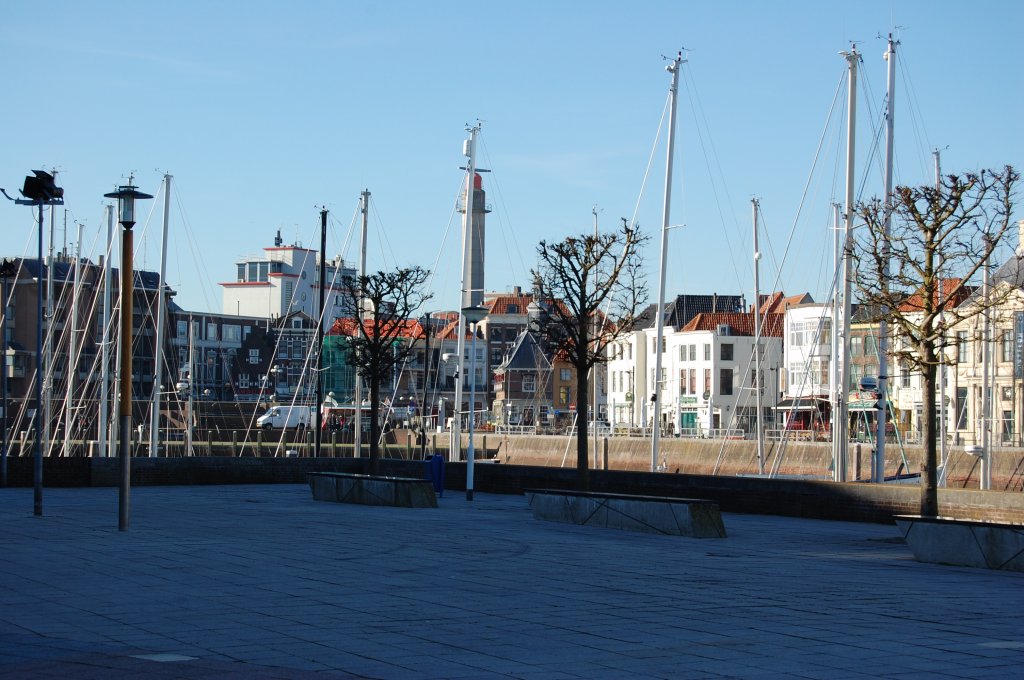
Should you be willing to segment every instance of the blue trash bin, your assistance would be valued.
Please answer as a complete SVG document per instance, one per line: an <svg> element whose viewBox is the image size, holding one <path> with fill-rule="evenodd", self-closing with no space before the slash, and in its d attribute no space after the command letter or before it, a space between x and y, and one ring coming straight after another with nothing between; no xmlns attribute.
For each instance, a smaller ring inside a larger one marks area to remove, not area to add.
<svg viewBox="0 0 1024 680"><path fill-rule="evenodd" d="M427 479L432 480L434 491L443 497L444 483L444 458L439 454L435 454L426 460L426 473Z"/></svg>

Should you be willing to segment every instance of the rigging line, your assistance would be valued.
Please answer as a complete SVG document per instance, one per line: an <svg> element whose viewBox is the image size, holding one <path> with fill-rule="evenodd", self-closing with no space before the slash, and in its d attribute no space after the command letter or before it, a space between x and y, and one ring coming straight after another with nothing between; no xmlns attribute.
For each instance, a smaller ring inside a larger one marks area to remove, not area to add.
<svg viewBox="0 0 1024 680"><path fill-rule="evenodd" d="M369 207L372 208L372 212L377 229L375 234L380 237L375 240L380 251L382 265L382 269L394 268L398 268L398 262L393 247L388 238L387 230L384 228L379 208L378 209L376 198L371 194ZM385 246L388 248L385 252Z"/></svg>
<svg viewBox="0 0 1024 680"><path fill-rule="evenodd" d="M438 268L438 264L444 252L446 243L454 221L458 206L458 200L462 190L462 180L460 180L456 194L456 198L452 205L451 212L449 218L439 245L437 255L434 260L433 264L428 275L428 279L425 285L425 289L429 291L432 290L433 281ZM435 376L435 383L438 377L439 376Z"/></svg>
<svg viewBox="0 0 1024 680"><path fill-rule="evenodd" d="M918 156L921 162L921 177L931 177L928 160L934 147L930 142L930 136L927 130L922 109L917 93L909 74L907 54L906 48L901 44L900 57L897 61L897 65L900 71L907 96L907 104L906 109L910 115L911 127L918 145Z"/></svg>
<svg viewBox="0 0 1024 680"><path fill-rule="evenodd" d="M207 264L203 256L203 249L198 247L188 214L185 207L182 186L180 182L175 182L175 190L173 194L180 216L186 244L191 255L191 261L200 265L193 273L199 284L199 290L207 309L216 309L209 295L209 291L213 288L213 284L208 277L212 275L213 270ZM176 258L180 264L182 258ZM174 243L180 243L176 238ZM179 266L179 276L181 271Z"/></svg>
<svg viewBox="0 0 1024 680"><path fill-rule="evenodd" d="M696 123L703 122L703 128L707 133L708 141L723 188L727 204L731 204L731 199L714 143L710 136L710 128L697 92L695 82L692 78L692 69L683 69L683 75L689 85L686 89L689 96L690 107ZM736 254L729 236L716 181L705 143L701 125L697 124L695 127L708 172L719 218L726 241L731 263L736 277L738 288L743 289L739 268L736 261ZM733 219L733 227L736 233L740 233L735 213L731 212Z"/></svg>
<svg viewBox="0 0 1024 680"><path fill-rule="evenodd" d="M646 188L647 184L665 123L671 101L671 92L666 97L661 117L651 148L647 164L643 176L640 189L638 195L629 223L630 227L636 227L636 218L640 208Z"/></svg>
<svg viewBox="0 0 1024 680"><path fill-rule="evenodd" d="M784 267L792 244L807 195L818 161L823 143L830 125L831 118L833 113L843 85L846 80L846 70L844 69L837 86L824 128L821 133L813 162L801 196L801 198L785 248L780 268Z"/></svg>
<svg viewBox="0 0 1024 680"><path fill-rule="evenodd" d="M498 197L498 201L501 206L501 212L505 217L504 221L498 220L502 227L499 231L502 237L505 248L504 249L510 271L516 271L512 258L513 252L518 260L519 267L518 271L525 272L529 271L519 247L519 240L514 238L509 242L509 234L515 235L512 220L508 210L508 205L504 198L497 174L493 169L495 165L490 157L488 149L483 139L483 134L478 137L485 161L491 169L491 179Z"/></svg>

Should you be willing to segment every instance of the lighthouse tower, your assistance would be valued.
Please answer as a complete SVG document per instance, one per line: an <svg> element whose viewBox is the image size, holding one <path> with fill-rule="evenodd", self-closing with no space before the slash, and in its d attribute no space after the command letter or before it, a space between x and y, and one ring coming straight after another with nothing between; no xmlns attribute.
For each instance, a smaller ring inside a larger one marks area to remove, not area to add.
<svg viewBox="0 0 1024 680"><path fill-rule="evenodd" d="M484 291L485 241L485 215L490 212L486 204L485 195L482 185L482 176L474 172L473 181L472 203L466 200L466 191L463 195L459 211L465 214L467 209L472 210L471 219L463 219L464 237L466 243L464 269L466 273L466 282L461 301L462 307L478 307L483 305Z"/></svg>

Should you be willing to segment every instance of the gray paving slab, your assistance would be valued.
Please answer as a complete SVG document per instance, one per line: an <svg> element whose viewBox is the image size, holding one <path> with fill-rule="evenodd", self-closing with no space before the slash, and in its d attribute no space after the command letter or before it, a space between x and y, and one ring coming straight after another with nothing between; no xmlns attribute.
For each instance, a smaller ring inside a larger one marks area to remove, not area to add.
<svg viewBox="0 0 1024 680"><path fill-rule="evenodd" d="M133 490L131 530L117 532L117 489L45 489L44 517L33 517L31 489L0 489L0 560L0 678L718 678L1017 677L1024 675L1023 574L916 563L895 527L760 516L724 515L728 538L710 541L535 521L523 497L477 494L472 504L456 493L440 498L438 509L411 509L316 503L305 485L142 487Z"/></svg>

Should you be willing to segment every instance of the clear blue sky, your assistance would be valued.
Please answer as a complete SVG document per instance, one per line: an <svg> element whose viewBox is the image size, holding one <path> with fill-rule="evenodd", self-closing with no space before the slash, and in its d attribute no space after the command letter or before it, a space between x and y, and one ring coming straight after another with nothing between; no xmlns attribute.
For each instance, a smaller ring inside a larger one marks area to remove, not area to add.
<svg viewBox="0 0 1024 680"><path fill-rule="evenodd" d="M656 288L665 148L659 146L642 201L639 194L670 84L661 56L688 49L681 90L672 218L669 258L668 293L752 293L750 198L759 197L764 215L762 288L809 293L822 300L831 277L830 201L842 198L842 111L837 107L784 268L778 271L845 61L838 53L855 40L863 55L857 167L865 198L882 191L880 162L868 162L885 90L884 34L894 29L900 39L896 101L897 181L908 185L931 182L931 149L942 148L943 170L957 172L1010 164L1024 170L1021 34L1024 6L1021 2L878 1L840 2L538 2L496 3L414 2L59 2L7 4L0 27L0 61L5 68L0 185L13 192L31 168L58 168L66 194L70 240L75 220L85 223L88 256L103 224L103 195L134 172L139 189L156 194L164 171L174 175L168 279L186 309L220 310L220 282L233 280L236 260L269 245L279 227L286 241L317 247L321 204L332 211L328 250L356 258L356 241L345 242L362 188L373 192L369 268L416 264L436 271L432 309L457 307L459 280L459 221L450 219L460 184L465 123L483 120L480 163L488 168L487 288L527 287L538 241L592 230L594 205L603 230L634 214L652 238L648 261L650 286ZM34 253L32 212L5 202L0 208L5 256ZM158 270L160 210L147 227L140 218L137 262Z"/></svg>

